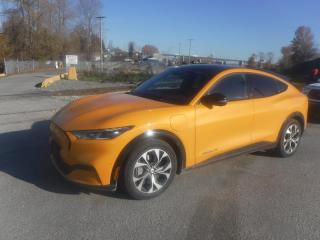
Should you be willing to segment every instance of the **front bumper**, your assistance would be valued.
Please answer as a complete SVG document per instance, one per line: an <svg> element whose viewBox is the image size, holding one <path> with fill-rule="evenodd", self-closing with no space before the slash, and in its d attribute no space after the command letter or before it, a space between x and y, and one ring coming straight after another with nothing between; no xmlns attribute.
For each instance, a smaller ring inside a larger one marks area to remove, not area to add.
<svg viewBox="0 0 320 240"><path fill-rule="evenodd" d="M69 181L83 185L111 190L116 190L116 182L112 180L113 172L113 167L116 161L116 151L111 151L112 149L110 142L102 141L95 141L77 140L71 133L65 132L56 125L52 123L50 126L50 148L51 146L50 156L53 164L60 174Z"/></svg>
<svg viewBox="0 0 320 240"><path fill-rule="evenodd" d="M104 186L98 183L94 184L97 178L94 174L84 167L80 165L78 166L70 166L60 160L51 153L50 156L53 165L56 169L61 175L64 179L75 184L96 189L103 189L109 191L116 191L117 187L117 183L115 181L113 184L107 185ZM69 173L74 172L73 175ZM82 173L80 172L83 171Z"/></svg>

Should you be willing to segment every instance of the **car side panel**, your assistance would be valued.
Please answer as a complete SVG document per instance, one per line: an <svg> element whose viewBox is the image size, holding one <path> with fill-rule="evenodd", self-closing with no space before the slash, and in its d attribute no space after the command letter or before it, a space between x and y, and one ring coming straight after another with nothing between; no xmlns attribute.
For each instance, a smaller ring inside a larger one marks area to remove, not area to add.
<svg viewBox="0 0 320 240"><path fill-rule="evenodd" d="M307 119L306 111L307 107L307 103L304 96L300 93L290 87L289 87L287 91L277 95L265 98L255 99L253 100L254 106L254 114L253 137L253 142L276 142L280 131L282 126L289 116L294 113L300 113Z"/></svg>
<svg viewBox="0 0 320 240"><path fill-rule="evenodd" d="M236 68L223 71L212 79L194 98L191 103L197 107L202 96L220 79L230 74L239 73L248 73L259 74L276 79L288 85L288 89L284 92L272 97L253 100L253 111L256 111L255 117L253 113L252 130L252 144L263 142L270 142L275 143L282 126L288 117L293 113L301 113L304 117L305 123L305 127L307 126L307 122L308 100L302 93L289 83L274 75L260 70ZM206 157L197 155L198 161L204 161ZM222 152L235 150L228 147ZM219 129L228 129L222 127ZM214 156L220 154L211 154Z"/></svg>
<svg viewBox="0 0 320 240"><path fill-rule="evenodd" d="M277 95L265 98L254 99L253 102L254 110L253 133L253 141L256 142L266 141L269 142L275 142L277 138L278 132L287 116L289 115L290 111L287 106L290 105L290 100L283 94L279 94L281 95Z"/></svg>
<svg viewBox="0 0 320 240"><path fill-rule="evenodd" d="M207 159L226 152L252 144L252 142L253 107L252 100L243 100L241 101L233 101L224 106L213 106L212 109L200 104L196 107L196 153L197 163L207 160Z"/></svg>

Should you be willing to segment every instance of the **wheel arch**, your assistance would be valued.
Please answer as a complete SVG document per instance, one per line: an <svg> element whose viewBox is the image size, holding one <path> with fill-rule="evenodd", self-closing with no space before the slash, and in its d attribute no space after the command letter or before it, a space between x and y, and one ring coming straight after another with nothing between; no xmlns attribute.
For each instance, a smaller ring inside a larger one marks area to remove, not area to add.
<svg viewBox="0 0 320 240"><path fill-rule="evenodd" d="M306 123L305 118L303 114L299 112L295 112L291 114L290 114L286 120L286 122L290 119L294 119L298 121L301 125L302 126L302 130L303 132L306 126Z"/></svg>
<svg viewBox="0 0 320 240"><path fill-rule="evenodd" d="M117 182L121 173L120 172L126 161L128 155L131 151L135 145L144 140L149 139L159 139L164 141L168 143L174 150L177 157L177 174L180 174L182 170L186 167L186 155L185 148L182 142L179 137L177 137L174 133L164 130L152 130L152 137L147 132L143 133L132 140L126 145L119 155L112 169L111 182Z"/></svg>
<svg viewBox="0 0 320 240"><path fill-rule="evenodd" d="M305 119L302 113L300 112L294 112L290 114L285 120L282 124L282 125L278 134L277 141L276 143L278 144L280 140L281 136L281 134L287 123L290 119L294 119L298 121L301 124L302 128L302 133L304 132L305 126Z"/></svg>

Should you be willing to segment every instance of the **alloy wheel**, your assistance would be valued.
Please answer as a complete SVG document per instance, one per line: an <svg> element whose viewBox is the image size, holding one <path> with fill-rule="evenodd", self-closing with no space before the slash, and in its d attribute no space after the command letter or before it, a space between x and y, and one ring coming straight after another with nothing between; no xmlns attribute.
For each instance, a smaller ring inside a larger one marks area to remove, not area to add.
<svg viewBox="0 0 320 240"><path fill-rule="evenodd" d="M288 154L292 154L297 148L298 147L301 135L301 131L299 126L295 123L294 123L290 125L289 125L285 132L284 137L283 144L283 148L287 155Z"/></svg>
<svg viewBox="0 0 320 240"><path fill-rule="evenodd" d="M157 148L153 148L146 151L137 159L133 169L133 182L137 190L143 193L147 193L151 194L157 192L165 186L169 179L172 173L172 161L168 153L161 149Z"/></svg>

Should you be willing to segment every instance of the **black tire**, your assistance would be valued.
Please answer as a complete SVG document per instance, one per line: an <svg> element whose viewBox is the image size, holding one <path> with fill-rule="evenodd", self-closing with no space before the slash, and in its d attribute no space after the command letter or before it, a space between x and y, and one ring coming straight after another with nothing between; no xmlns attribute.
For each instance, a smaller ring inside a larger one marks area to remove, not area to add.
<svg viewBox="0 0 320 240"><path fill-rule="evenodd" d="M128 194L131 197L138 200L154 198L162 193L166 190L173 180L177 170L177 158L175 153L171 146L164 141L157 139L147 139L135 145L127 156L126 162L122 172L122 180L123 188ZM161 170L161 166L164 171L171 164L171 169L163 173L156 173L156 168ZM157 158L156 150L158 151L161 161L157 167L154 162ZM136 164L141 164L145 162L143 155L149 158L148 165L141 166ZM149 187L149 191L151 188L153 192L147 193ZM138 177L138 170L142 173ZM162 184L163 184L161 188L156 188ZM142 179L144 180L138 181L133 180ZM153 168L155 172L151 172ZM167 156L163 158L160 156ZM141 176L147 176L142 178ZM143 154L147 153L147 155Z"/></svg>
<svg viewBox="0 0 320 240"><path fill-rule="evenodd" d="M291 156L294 155L298 148L300 144L303 130L300 122L294 119L289 119L283 126L280 133L278 142L277 146L275 150L276 154L280 157L286 158ZM293 139L293 135L289 137L288 138L289 134L288 132L290 127L295 126L296 126L298 130L297 129L298 133L295 134ZM290 146L293 149L289 151ZM295 142L293 142L293 140L295 138Z"/></svg>

